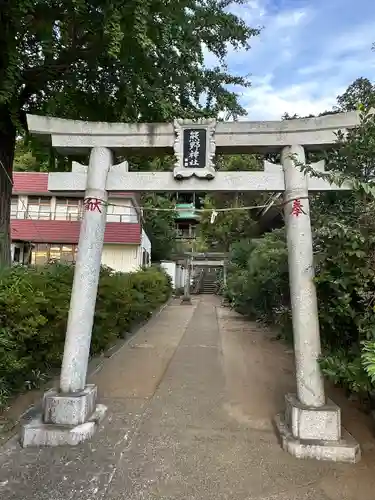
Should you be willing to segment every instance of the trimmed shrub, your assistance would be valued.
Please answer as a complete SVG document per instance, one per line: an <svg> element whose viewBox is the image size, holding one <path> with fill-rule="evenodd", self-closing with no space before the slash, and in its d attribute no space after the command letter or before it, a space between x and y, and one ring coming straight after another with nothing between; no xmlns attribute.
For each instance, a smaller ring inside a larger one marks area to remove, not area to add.
<svg viewBox="0 0 375 500"><path fill-rule="evenodd" d="M284 230L277 230L261 238L248 241L243 241L236 243L232 246L230 264L228 271L227 285L224 295L232 304L236 310L250 318L279 326L280 333L291 339L291 317L289 307L289 291L287 253Z"/></svg>
<svg viewBox="0 0 375 500"><path fill-rule="evenodd" d="M74 267L58 264L54 264L41 268L31 268L15 267L2 271L0 277L0 407L4 405L10 396L26 389L36 387L60 367L64 344ZM107 268L101 269L91 347L91 356L101 352L141 321L148 319L154 310L168 299L171 293L171 284L168 276L159 268L152 267L132 273L116 273Z"/></svg>
<svg viewBox="0 0 375 500"><path fill-rule="evenodd" d="M359 393L362 398L373 400L375 376L375 236L371 233L365 235L359 228L336 222L327 221L325 225L316 229L314 233L315 279L317 290L321 338L323 353L320 362L322 371L327 378L350 393ZM283 231L278 230L250 242L239 242L233 245L229 270L228 284L225 294L237 311L253 319L276 326L281 336L291 342L293 338L292 331L288 276L287 251Z"/></svg>

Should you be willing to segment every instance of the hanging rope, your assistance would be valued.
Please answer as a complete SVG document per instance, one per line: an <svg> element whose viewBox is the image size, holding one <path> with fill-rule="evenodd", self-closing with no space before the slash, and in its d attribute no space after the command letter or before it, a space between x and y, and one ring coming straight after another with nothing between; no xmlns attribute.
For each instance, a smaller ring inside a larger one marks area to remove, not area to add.
<svg viewBox="0 0 375 500"><path fill-rule="evenodd" d="M269 207L271 205L269 203L262 205L258 205L238 207L212 208L194 209L194 212L199 213L211 213L240 211L255 210ZM143 211L170 212L185 212L189 210L186 208L179 208L175 207L167 208L152 207L144 206L140 206L139 209ZM92 206L93 203L96 207L100 205L109 207L107 206L119 207L123 208L124 206L119 204L103 201L105 200L94 198L96 199L90 199L86 198L85 201L86 206ZM308 195L303 197L298 197L289 199L286 201L275 203L271 206L283 208L286 204L304 199L308 199Z"/></svg>

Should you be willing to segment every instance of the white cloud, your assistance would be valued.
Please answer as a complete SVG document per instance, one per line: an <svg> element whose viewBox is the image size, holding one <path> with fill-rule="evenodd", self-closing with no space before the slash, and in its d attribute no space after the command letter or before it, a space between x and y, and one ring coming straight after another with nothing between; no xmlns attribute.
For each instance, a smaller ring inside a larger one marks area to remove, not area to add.
<svg viewBox="0 0 375 500"><path fill-rule="evenodd" d="M248 119L279 119L284 112L301 115L316 114L331 108L336 102L336 96L344 91L353 80L361 76L375 79L375 55L370 48L375 39L375 11L373 7L373 0L314 0L285 0L281 1L269 0L252 0L241 6L237 5L233 11L253 27L265 25L261 35L251 41L252 49L248 52L240 52L230 51L228 55L228 65L231 72L242 75L250 74L253 86L244 91L240 100L249 113Z"/></svg>
<svg viewBox="0 0 375 500"><path fill-rule="evenodd" d="M307 19L308 15L308 10L288 10L290 11L283 12L278 15L274 17L273 29L279 29L292 28L301 25L304 19Z"/></svg>
<svg viewBox="0 0 375 500"><path fill-rule="evenodd" d="M318 114L323 111L331 109L336 101L335 96L328 94L313 98L312 95L316 90L314 83L298 84L293 84L282 89L277 89L273 83L271 75L269 75L263 79L255 79L253 86L242 95L241 102L249 114L242 119L251 120L279 120L286 111L291 115L296 114L303 116L311 114Z"/></svg>

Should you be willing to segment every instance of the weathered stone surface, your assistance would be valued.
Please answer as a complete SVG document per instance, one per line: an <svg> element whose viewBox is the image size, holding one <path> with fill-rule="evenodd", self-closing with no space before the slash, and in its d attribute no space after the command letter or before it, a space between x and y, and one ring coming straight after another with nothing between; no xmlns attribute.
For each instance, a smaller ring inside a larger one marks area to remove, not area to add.
<svg viewBox="0 0 375 500"><path fill-rule="evenodd" d="M32 115L27 115L28 126L31 134L39 135L52 142L52 146L67 153L84 154L90 149L97 146L103 146L119 152L127 152L141 149L145 152L156 149L172 152L175 139L174 127L172 123L139 123L135 124L121 123L87 122L76 120L70 120ZM355 112L335 114L317 118L276 121L259 121L217 122L215 140L218 153L263 152L279 150L283 147L295 144L322 149L331 146L336 143L336 132L341 129L352 128L359 124L359 114Z"/></svg>
<svg viewBox="0 0 375 500"><path fill-rule="evenodd" d="M327 461L349 463L357 463L361 458L361 452L359 444L353 438L350 434L345 431L342 434L342 439L335 441L313 440L301 440L293 436L286 424L283 413L276 416L275 421L283 449L299 459L313 459Z"/></svg>
<svg viewBox="0 0 375 500"><path fill-rule="evenodd" d="M106 190L106 181L108 173L113 161L113 152L104 147L96 147L91 150L85 190L85 199L98 199L101 204L99 210L84 209L81 226L79 240L67 325L59 388L64 393L69 393L80 391L85 388L89 355L97 294L106 221L108 192Z"/></svg>
<svg viewBox="0 0 375 500"><path fill-rule="evenodd" d="M340 408L330 400L326 405L316 408L307 407L298 401L297 397L293 394L287 394L285 397L286 408L285 415L285 420L288 427L295 438L305 440L313 440L338 441L341 437L341 415Z"/></svg>
<svg viewBox="0 0 375 500"><path fill-rule="evenodd" d="M209 181L193 177L178 182L170 172L128 172L124 173L115 169L111 170L108 175L106 189L112 192L120 191L141 192L192 192L235 192L239 191L254 192L258 191L271 192L284 192L285 185L282 172L275 165L275 169L262 172L216 172L215 178ZM50 172L48 182L48 187L51 192L66 191L84 191L86 183L86 174L81 172ZM332 185L324 179L309 178L309 191L349 190L349 186L346 182L341 186Z"/></svg>
<svg viewBox="0 0 375 500"><path fill-rule="evenodd" d="M97 387L91 384L86 386L84 390L70 394L64 394L52 389L44 395L43 404L43 420L45 424L55 424L76 426L85 423L94 411L96 406L97 394Z"/></svg>
<svg viewBox="0 0 375 500"><path fill-rule="evenodd" d="M68 445L74 446L91 438L94 434L99 424L104 417L107 409L105 406L100 404L96 406L95 410L86 422L76 426L72 426L55 424L47 424L43 422L41 416L37 417L22 427L20 440L21 446L25 448L34 446L38 447L45 446L51 446L51 447Z"/></svg>
<svg viewBox="0 0 375 500"><path fill-rule="evenodd" d="M307 177L298 165L305 164L306 160L304 148L300 146L291 146L283 149L281 157L285 179L284 212L286 227L290 292L290 299L292 315L293 337L295 357L297 386L297 394L300 401L306 405L316 407L323 405L325 400L323 377L318 361L321 351L317 299L314 277L313 247L308 194L308 186Z"/></svg>

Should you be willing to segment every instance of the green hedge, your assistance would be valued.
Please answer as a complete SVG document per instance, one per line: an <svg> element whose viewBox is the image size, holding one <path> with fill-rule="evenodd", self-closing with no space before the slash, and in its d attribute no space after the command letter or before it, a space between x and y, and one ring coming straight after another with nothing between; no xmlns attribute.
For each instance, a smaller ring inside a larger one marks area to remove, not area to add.
<svg viewBox="0 0 375 500"><path fill-rule="evenodd" d="M0 406L4 405L10 396L26 389L36 387L61 364L74 268L71 266L51 265L43 268L31 268L15 267L2 272L0 276ZM162 270L152 267L132 273L115 273L107 268L102 268L99 285L91 347L91 355L98 354L138 323L150 317L153 311L170 297L171 289L170 280Z"/></svg>
<svg viewBox="0 0 375 500"><path fill-rule="evenodd" d="M374 402L375 364L375 258L375 236L371 233L364 237L360 230L341 223L327 222L325 226L317 228L314 232L315 278L318 298L320 329L323 352L320 362L324 375L334 383L345 388L350 393L358 393ZM276 326L280 335L289 341L293 341L290 304L287 253L284 230L277 230L262 237L257 240L238 242L233 245L225 295L237 311L253 319Z"/></svg>
<svg viewBox="0 0 375 500"><path fill-rule="evenodd" d="M284 230L277 230L260 238L249 241L245 239L232 245L227 281L227 287L224 291L224 295L232 304L237 311L253 319L266 323L271 323L278 326L280 334L291 340L291 317L289 303L289 290L287 252Z"/></svg>

